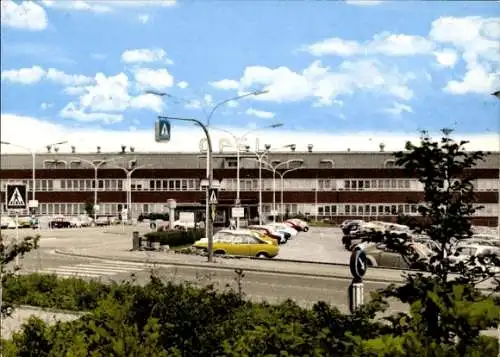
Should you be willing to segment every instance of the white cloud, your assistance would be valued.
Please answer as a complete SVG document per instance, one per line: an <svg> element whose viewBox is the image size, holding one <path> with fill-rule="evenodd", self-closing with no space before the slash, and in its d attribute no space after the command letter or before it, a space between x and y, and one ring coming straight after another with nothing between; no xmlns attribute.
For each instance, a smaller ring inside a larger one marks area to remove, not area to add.
<svg viewBox="0 0 500 357"><path fill-rule="evenodd" d="M396 102L395 102L392 107L386 109L385 111L390 114L394 116L399 116L404 112L408 113L412 113L413 112L412 108L408 105Z"/></svg>
<svg viewBox="0 0 500 357"><path fill-rule="evenodd" d="M70 75L53 68L49 68L47 71L37 65L29 68L24 68L12 70L7 70L2 72L2 80L6 80L11 82L25 84L33 84L38 82L44 78L53 82L61 84L65 86L78 86L93 83L93 78L82 75Z"/></svg>
<svg viewBox="0 0 500 357"><path fill-rule="evenodd" d="M69 75L59 70L51 68L46 72L46 78L57 83L59 83L65 86L77 86L86 85L91 83L95 80L90 77L82 75Z"/></svg>
<svg viewBox="0 0 500 357"><path fill-rule="evenodd" d="M33 1L23 1L19 4L10 0L2 0L0 3L0 17L2 26L34 31L46 30L48 23L48 21L45 9Z"/></svg>
<svg viewBox="0 0 500 357"><path fill-rule="evenodd" d="M34 66L29 68L23 68L16 70L8 70L2 71L1 75L1 79L16 83L25 84L31 84L39 82L45 75L45 70L38 66Z"/></svg>
<svg viewBox="0 0 500 357"><path fill-rule="evenodd" d="M239 106L239 103L237 101L233 100L232 100L226 103L227 108L228 107L231 108L235 108Z"/></svg>
<svg viewBox="0 0 500 357"><path fill-rule="evenodd" d="M142 109L150 109L158 113L159 113L163 110L164 104L162 98L156 95L150 94L142 94L132 98L129 105L133 108Z"/></svg>
<svg viewBox="0 0 500 357"><path fill-rule="evenodd" d="M121 56L121 60L126 63L143 63L164 62L168 64L173 64L173 61L168 58L166 52L162 49L130 49L132 50L127 50L123 52Z"/></svg>
<svg viewBox="0 0 500 357"><path fill-rule="evenodd" d="M138 86L142 89L161 90L172 87L174 84L174 77L169 73L167 69L157 69L139 68L134 71L134 76Z"/></svg>
<svg viewBox="0 0 500 357"><path fill-rule="evenodd" d="M123 143L134 143L137 152L199 152L199 142L204 136L200 129L172 122L172 135L171 142L167 145L155 142L152 136L153 127L134 131L126 131L106 130L90 126L86 127L76 127L65 124L57 124L35 118L4 113L0 120L2 140L14 142L38 150L43 150L48 143L67 140L69 145L61 146L60 152L70 152L70 145L75 145L78 152L94 152L97 145L102 147L103 152L117 152ZM403 149L407 140L418 141L418 134L412 135L395 132L358 132L350 134L334 134L274 129L251 134L247 137L249 145L254 150L257 137L261 147L267 143L272 143L272 147L279 148L292 142L297 144L297 151L307 151L307 144L314 144L314 151L345 151L348 147L353 151L379 151L378 144L383 141L386 145L386 151L394 151ZM471 141L467 149L474 150L498 151L498 134L464 135L455 134L456 139L466 139ZM220 139L228 137L225 133L215 130L210 132L214 143L218 143ZM236 135L243 135L248 129L225 128ZM2 146L2 152L22 152L11 146ZM19 127L23 127L23 142L19 141Z"/></svg>
<svg viewBox="0 0 500 357"><path fill-rule="evenodd" d="M148 23L149 21L149 17L150 19L149 15L145 14L140 14L142 15L138 15L138 21L144 24Z"/></svg>
<svg viewBox="0 0 500 357"><path fill-rule="evenodd" d="M252 108L250 108L246 110L246 114L252 116L265 119L270 119L275 117L275 114L271 112L259 110Z"/></svg>
<svg viewBox="0 0 500 357"><path fill-rule="evenodd" d="M239 86L239 82L234 80L224 79L222 80L221 80L209 83L215 88L220 89L237 89Z"/></svg>
<svg viewBox="0 0 500 357"><path fill-rule="evenodd" d="M182 89L184 89L188 87L189 85L189 83L185 81L181 81L177 83L177 86Z"/></svg>
<svg viewBox="0 0 500 357"><path fill-rule="evenodd" d="M100 53L93 53L92 55L91 53L91 58L95 60L103 60L107 58L107 55Z"/></svg>
<svg viewBox="0 0 500 357"><path fill-rule="evenodd" d="M355 41L345 40L338 38L329 38L322 41L309 45L303 47L302 49L305 50L315 56L333 55L346 56L350 56L359 53L363 48Z"/></svg>
<svg viewBox="0 0 500 357"><path fill-rule="evenodd" d="M434 48L434 43L421 36L417 36L401 34L393 34L386 32L375 35L373 39L366 47L368 53L379 54L390 56L410 56L420 54L429 54Z"/></svg>
<svg viewBox="0 0 500 357"><path fill-rule="evenodd" d="M119 122L123 120L123 114L114 114L98 112L91 112L85 111L85 109L81 107L78 107L75 103L71 102L59 112L60 116L64 118L73 119L78 121L87 122L100 121L104 123L109 124Z"/></svg>
<svg viewBox="0 0 500 357"><path fill-rule="evenodd" d="M388 32L383 32L374 36L372 40L362 43L351 40L345 40L337 37L325 39L325 40L301 47L301 49L310 53L315 56L335 55L344 57L356 55L375 55L380 54L390 56L407 56L419 54L428 54L433 50L434 46L433 42L421 36L416 36L401 34L392 34Z"/></svg>
<svg viewBox="0 0 500 357"><path fill-rule="evenodd" d="M332 105L339 95L350 95L357 91L380 91L404 100L408 100L413 96L413 92L408 88L407 83L416 77L411 74L402 74L393 68L386 68L378 62L369 60L362 60L358 61L344 61L334 70L329 67L324 67L320 61L315 61L308 67L301 72L295 72L286 67L271 68L260 66L252 66L245 68L243 75L238 82L239 93L249 91L253 88L262 88L270 92L254 97L248 97L257 100L279 102L293 102L310 98L317 99L316 106Z"/></svg>
<svg viewBox="0 0 500 357"><path fill-rule="evenodd" d="M47 7L52 8L66 10L85 11L99 13L107 13L112 11L111 7L103 5L104 2L99 3L96 1L72 0L73 1L50 0L42 0L42 4Z"/></svg>
<svg viewBox="0 0 500 357"><path fill-rule="evenodd" d="M470 93L487 94L496 89L500 86L499 76L495 74L500 71L500 53L499 49L500 31L500 17L483 18L478 16L470 16L468 17L442 17L434 21L430 33L430 38L437 42L448 45L452 45L461 53L466 65L466 72L460 81L456 80L452 80L445 86L444 90L453 94L463 94Z"/></svg>
<svg viewBox="0 0 500 357"><path fill-rule="evenodd" d="M447 48L443 50L435 52L436 59L439 64L443 67L453 68L457 62L458 60L458 55L456 51L452 49Z"/></svg>
<svg viewBox="0 0 500 357"><path fill-rule="evenodd" d="M500 87L500 76L495 73L489 73L481 66L477 66L467 71L461 81L453 80L448 82L444 89L447 92L460 95L461 94L473 93L480 94L489 94Z"/></svg>
<svg viewBox="0 0 500 357"><path fill-rule="evenodd" d="M142 109L149 109L158 113L162 111L163 107L163 102L160 97L149 94L141 94L137 96L133 96L129 94L129 79L125 73L120 73L114 76L107 76L102 73L98 73L95 77L95 84L84 86L66 88L66 93L78 95L79 97L77 102L73 101L67 104L60 112L61 117L84 121L102 121L106 123L115 123L123 120L123 112L131 108Z"/></svg>
<svg viewBox="0 0 500 357"><path fill-rule="evenodd" d="M95 1L73 0L69 1L63 0L42 0L42 4L47 7L64 10L85 11L99 13L109 13L119 8L131 8L152 6L161 7L168 7L173 6L176 4L175 0L150 0L146 1L136 0L100 0L99 2Z"/></svg>
<svg viewBox="0 0 500 357"><path fill-rule="evenodd" d="M374 6L379 5L383 2L379 0L345 0L345 3L349 5L360 6Z"/></svg>

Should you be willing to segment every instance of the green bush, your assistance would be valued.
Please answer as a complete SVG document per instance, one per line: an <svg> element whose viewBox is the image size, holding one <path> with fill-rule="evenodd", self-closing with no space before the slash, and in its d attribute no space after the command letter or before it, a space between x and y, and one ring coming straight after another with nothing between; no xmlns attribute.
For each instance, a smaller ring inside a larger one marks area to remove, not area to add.
<svg viewBox="0 0 500 357"><path fill-rule="evenodd" d="M153 220L161 220L168 221L169 219L169 215L166 213L151 213L147 214L140 214L138 218L138 221L141 222L146 219Z"/></svg>
<svg viewBox="0 0 500 357"><path fill-rule="evenodd" d="M189 230L175 230L155 232L151 232L144 235L145 239L150 242L158 242L162 245L168 245L171 247L173 247L192 244L198 240L204 237L206 231L197 229L193 229Z"/></svg>
<svg viewBox="0 0 500 357"><path fill-rule="evenodd" d="M87 282L77 279L59 279L34 274L29 276L18 276L7 281L4 291L7 300L16 299L18 303L73 310L88 310L87 314L77 320L49 326L34 317L9 341L2 341L4 356L138 356L193 357L218 356L225 357L248 356L300 356L319 357L325 356L444 357L496 356L499 348L494 339L482 336L470 338L461 350L459 344L451 345L434 338L434 331L414 330L410 326L424 323L426 319L404 320L407 326L395 328L389 324L375 321L376 305L369 304L354 314L343 314L336 308L320 302L311 309L303 309L290 300L277 305L246 302L233 291L217 292L211 287L197 288L188 284L177 285L163 282L154 277L145 286L135 286L127 283L106 285L98 282ZM489 306L476 306L474 319L483 320L485 315L491 312ZM465 314L458 312L461 320Z"/></svg>

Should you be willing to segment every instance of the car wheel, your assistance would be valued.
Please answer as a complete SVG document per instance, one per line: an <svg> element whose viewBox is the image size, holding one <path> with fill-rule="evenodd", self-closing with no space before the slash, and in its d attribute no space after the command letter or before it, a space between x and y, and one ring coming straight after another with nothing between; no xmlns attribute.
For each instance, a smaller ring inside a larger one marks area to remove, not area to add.
<svg viewBox="0 0 500 357"><path fill-rule="evenodd" d="M268 254L264 252L261 252L257 254L257 258L269 258Z"/></svg>
<svg viewBox="0 0 500 357"><path fill-rule="evenodd" d="M309 231L309 227L304 227L303 230L303 232L308 232Z"/></svg>
<svg viewBox="0 0 500 357"><path fill-rule="evenodd" d="M150 223L150 229L154 229L152 230L156 229L156 224L154 223Z"/></svg>
<svg viewBox="0 0 500 357"><path fill-rule="evenodd" d="M217 250L213 253L216 255L224 255L225 253L225 252L221 250Z"/></svg>

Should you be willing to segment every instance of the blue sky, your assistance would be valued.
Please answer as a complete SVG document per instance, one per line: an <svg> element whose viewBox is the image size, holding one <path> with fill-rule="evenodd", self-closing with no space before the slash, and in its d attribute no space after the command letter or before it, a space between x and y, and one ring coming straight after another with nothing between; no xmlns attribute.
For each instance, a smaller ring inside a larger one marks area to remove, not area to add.
<svg viewBox="0 0 500 357"><path fill-rule="evenodd" d="M150 131L158 113L205 119L206 113L219 101L256 90L269 90L266 94L231 102L217 110L213 117L212 126L245 129L258 128L278 122L284 123L283 129L297 133L326 133L352 135L361 132L414 134L421 128L432 132L447 126L467 135L485 135L498 132L500 105L489 93L500 88L499 72L500 68L500 8L496 2L324 1L72 1L68 0L29 2L2 0L2 126L8 118L15 125L22 125L15 118L28 118L72 130L99 130L109 132ZM164 92L173 96L169 99L146 94L149 89Z"/></svg>

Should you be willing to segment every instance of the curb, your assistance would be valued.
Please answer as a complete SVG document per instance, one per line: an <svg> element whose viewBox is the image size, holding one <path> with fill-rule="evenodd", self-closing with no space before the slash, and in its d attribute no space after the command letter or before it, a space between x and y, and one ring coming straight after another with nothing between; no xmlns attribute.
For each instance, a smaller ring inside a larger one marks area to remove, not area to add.
<svg viewBox="0 0 500 357"><path fill-rule="evenodd" d="M193 263L171 262L148 260L149 264L159 265L192 267L205 268L210 267L211 269L226 270L234 271L236 269L241 269L245 271L285 275L299 276L321 278L346 280L350 281L353 278L349 276L344 276L323 274L319 274L300 272L266 269L253 268L237 266L230 266L212 265L208 263ZM136 258L123 258L99 256L87 254L75 253L56 249L55 253L62 255L103 260L109 260L118 262L122 261L129 262L144 263L144 259ZM398 281L382 278L366 278L364 282L383 283L401 283L402 280ZM345 266L340 264L337 266Z"/></svg>

